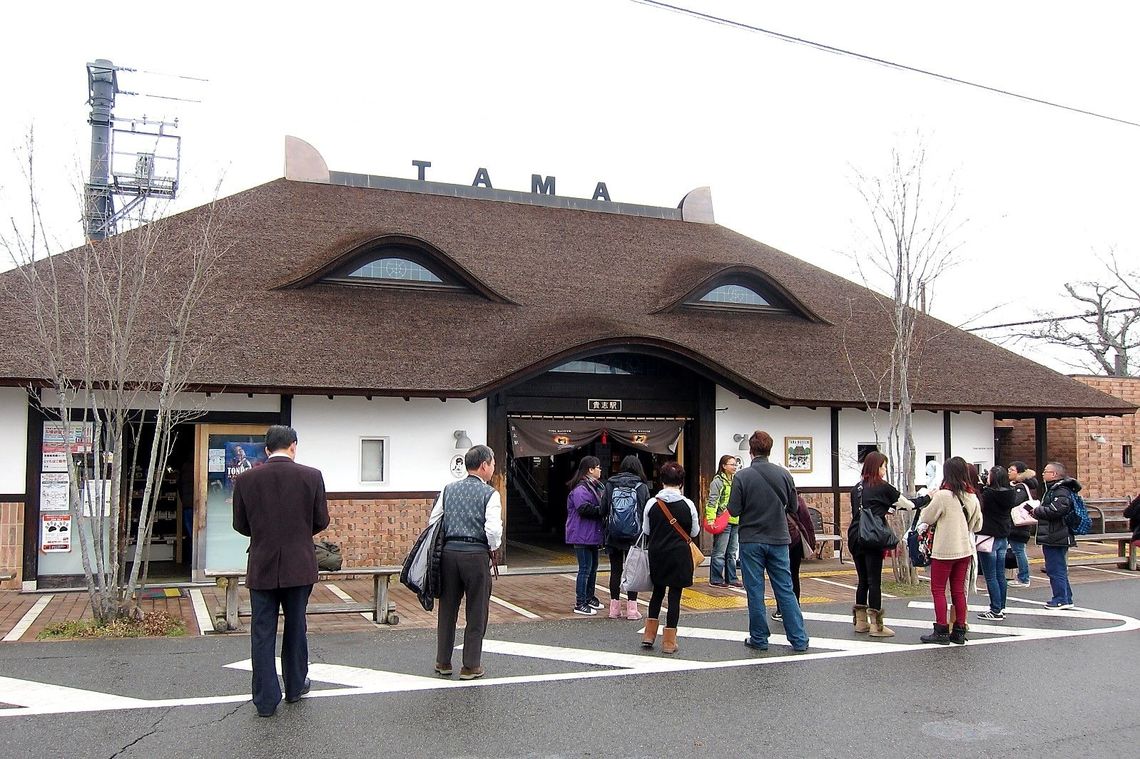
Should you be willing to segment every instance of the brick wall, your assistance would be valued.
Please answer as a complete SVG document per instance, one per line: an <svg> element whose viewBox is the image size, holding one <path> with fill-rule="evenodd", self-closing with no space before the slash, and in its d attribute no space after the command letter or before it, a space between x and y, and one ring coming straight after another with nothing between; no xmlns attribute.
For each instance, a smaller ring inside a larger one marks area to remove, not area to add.
<svg viewBox="0 0 1140 759"><path fill-rule="evenodd" d="M1140 417L1133 414L1122 417L1088 417L1076 419L1052 419L1047 422L1048 448L1046 458L1062 462L1083 485L1082 495L1089 499L1133 495L1140 491L1140 473L1135 466L1124 466L1122 462L1123 445L1132 445L1135 453L1140 442ZM1035 454L1034 423L1031 419L1000 423L1012 428L1002 454L1002 463L1018 459L1033 463ZM1074 379L1104 392L1140 406L1140 378L1081 376ZM1094 437L1103 436L1105 443L1097 442Z"/></svg>
<svg viewBox="0 0 1140 759"><path fill-rule="evenodd" d="M383 498L381 493L374 498L336 498L334 493L328 503L331 521L330 528L317 537L337 544L341 547L345 568L402 564L415 540L425 527L434 502L435 494L424 494L420 497Z"/></svg>
<svg viewBox="0 0 1140 759"><path fill-rule="evenodd" d="M0 582L0 589L17 589L21 588L23 552L23 525L24 503L0 502L0 575L15 574L13 579Z"/></svg>

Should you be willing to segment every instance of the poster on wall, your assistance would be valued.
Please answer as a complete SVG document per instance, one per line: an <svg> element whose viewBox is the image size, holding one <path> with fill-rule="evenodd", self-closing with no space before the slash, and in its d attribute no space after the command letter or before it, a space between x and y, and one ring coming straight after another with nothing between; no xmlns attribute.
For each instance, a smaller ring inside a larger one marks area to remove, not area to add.
<svg viewBox="0 0 1140 759"><path fill-rule="evenodd" d="M41 551L45 553L58 552L71 552L71 514L41 514Z"/></svg>
<svg viewBox="0 0 1140 759"><path fill-rule="evenodd" d="M40 511L69 511L69 481L67 473L49 472L41 475L40 498Z"/></svg>
<svg viewBox="0 0 1140 759"><path fill-rule="evenodd" d="M785 437L785 464L788 470L793 473L810 473L813 469L813 439L809 437Z"/></svg>
<svg viewBox="0 0 1140 759"><path fill-rule="evenodd" d="M63 451L44 451L42 455L42 462L41 471L47 473L67 473L67 453Z"/></svg>
<svg viewBox="0 0 1140 759"><path fill-rule="evenodd" d="M42 450L44 454L80 453L90 453L93 449L93 422L73 422L67 425L60 421L44 421L43 426Z"/></svg>

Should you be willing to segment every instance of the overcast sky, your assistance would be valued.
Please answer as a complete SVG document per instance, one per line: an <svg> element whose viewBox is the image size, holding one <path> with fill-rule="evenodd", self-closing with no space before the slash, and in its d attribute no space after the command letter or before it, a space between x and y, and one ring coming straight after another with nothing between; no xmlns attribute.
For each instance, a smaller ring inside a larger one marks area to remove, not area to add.
<svg viewBox="0 0 1140 759"><path fill-rule="evenodd" d="M530 190L530 174L556 175L559 194L587 197L605 180L613 200L673 207L693 187L711 185L718 223L855 280L851 259L865 211L852 184L853 170L884 174L892 146L921 134L927 142L929 179L942 183L953 175L960 195L960 266L936 285L932 312L952 323L989 323L1033 317L1034 306L1057 303L1063 282L1088 278L1096 266L1094 255L1115 246L1124 258L1137 259L1140 128L1004 97L623 0L324 3L305 4L231 3L22 3L6 7L0 59L8 78L0 138L0 210L5 220L25 212L25 191L12 155L35 124L37 169L49 222L66 247L81 242L80 212L71 188L88 155L86 61L105 57L121 67L208 79L204 82L122 71L123 90L201 99L199 104L120 95L115 115L179 118L183 157L181 209L205 202L222 176L225 195L283 176L283 135L293 134L315 145L332 169L414 178L413 159L431 160L430 180L470 184L478 168L486 167L496 188ZM1140 13L1125 2L881 2L770 3L738 0L676 0L676 4L828 45L1140 123L1140 48L1133 39Z"/></svg>

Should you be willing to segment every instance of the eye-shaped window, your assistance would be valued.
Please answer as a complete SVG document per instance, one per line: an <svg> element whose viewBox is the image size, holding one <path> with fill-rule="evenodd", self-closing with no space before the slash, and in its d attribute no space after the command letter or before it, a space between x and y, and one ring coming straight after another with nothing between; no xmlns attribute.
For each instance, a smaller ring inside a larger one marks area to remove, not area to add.
<svg viewBox="0 0 1140 759"><path fill-rule="evenodd" d="M754 306L771 308L773 304L761 294L749 287L737 284L726 284L714 288L698 299L697 303L704 304L738 306Z"/></svg>
<svg viewBox="0 0 1140 759"><path fill-rule="evenodd" d="M688 308L726 309L775 313L786 313L793 312L784 299L756 281L742 280L726 282L722 280L719 284L696 290L693 297L688 298L683 305Z"/></svg>
<svg viewBox="0 0 1140 759"><path fill-rule="evenodd" d="M409 287L433 289L461 290L468 289L449 273L432 265L427 256L411 247L399 245L386 245L374 249L362 257L356 257L349 263L335 270L322 279L327 282L382 287Z"/></svg>

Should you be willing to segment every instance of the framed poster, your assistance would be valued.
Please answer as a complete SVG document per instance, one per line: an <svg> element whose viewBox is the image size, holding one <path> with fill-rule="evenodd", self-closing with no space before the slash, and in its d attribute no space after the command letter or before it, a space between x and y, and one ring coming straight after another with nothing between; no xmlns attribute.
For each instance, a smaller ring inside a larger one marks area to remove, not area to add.
<svg viewBox="0 0 1140 759"><path fill-rule="evenodd" d="M813 469L813 437L785 437L785 465L790 472L797 473L810 473Z"/></svg>
<svg viewBox="0 0 1140 759"><path fill-rule="evenodd" d="M71 514L42 514L41 543L40 551L45 553L52 552L71 552Z"/></svg>
<svg viewBox="0 0 1140 759"><path fill-rule="evenodd" d="M40 511L68 511L70 491L68 473L46 472L41 475L40 504Z"/></svg>

